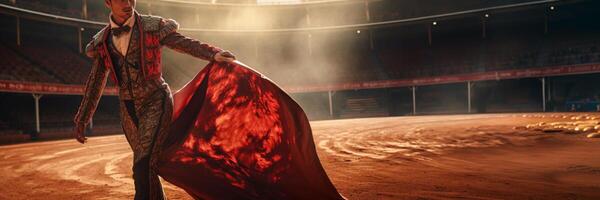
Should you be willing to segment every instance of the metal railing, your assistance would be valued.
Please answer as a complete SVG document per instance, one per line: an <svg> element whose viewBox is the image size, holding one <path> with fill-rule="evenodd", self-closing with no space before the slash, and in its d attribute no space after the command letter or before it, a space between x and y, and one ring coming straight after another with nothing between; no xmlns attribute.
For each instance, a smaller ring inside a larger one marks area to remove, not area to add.
<svg viewBox="0 0 600 200"><path fill-rule="evenodd" d="M536 1L506 5L489 7L442 14L402 19L382 21L378 22L362 23L347 25L319 26L311 27L286 28L268 29L229 29L207 28L180 28L181 31L188 32L209 32L232 33L270 33L293 32L306 32L317 31L340 30L366 29L387 27L427 22L458 18L471 15L481 15L485 13L491 13L507 11L517 9L523 9L552 3L567 2L556 0L541 0ZM4 4L0 4L0 13L12 15L30 19L80 27L93 28L100 28L108 23L61 16L26 9Z"/></svg>

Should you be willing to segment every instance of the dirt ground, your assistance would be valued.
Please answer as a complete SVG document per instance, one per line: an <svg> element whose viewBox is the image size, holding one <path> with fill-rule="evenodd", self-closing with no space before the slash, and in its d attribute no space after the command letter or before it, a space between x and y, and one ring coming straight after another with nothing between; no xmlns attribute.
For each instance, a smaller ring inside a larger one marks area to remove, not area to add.
<svg viewBox="0 0 600 200"><path fill-rule="evenodd" d="M314 121L312 125L319 156L328 174L340 193L351 199L600 199L600 138L587 138L586 134L566 131L545 131L525 126L529 124L578 121L571 118L585 114L541 113L528 114L492 114L370 118L344 120ZM116 136L93 137L84 145L68 140L0 146L0 199L132 199L134 190L131 175L132 154L123 135ZM169 199L190 199L185 192L167 183L165 189ZM600 117L600 113L585 115Z"/></svg>

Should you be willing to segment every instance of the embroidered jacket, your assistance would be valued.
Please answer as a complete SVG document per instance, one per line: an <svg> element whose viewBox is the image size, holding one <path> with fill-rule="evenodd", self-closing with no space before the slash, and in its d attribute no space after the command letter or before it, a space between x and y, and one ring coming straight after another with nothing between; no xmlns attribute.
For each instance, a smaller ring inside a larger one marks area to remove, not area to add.
<svg viewBox="0 0 600 200"><path fill-rule="evenodd" d="M137 53L139 57L140 70L146 80L151 80L162 79L161 58L161 48L163 45L182 53L188 54L201 59L212 61L214 57L221 49L184 36L177 32L179 26L177 22L171 19L166 19L157 16L143 15L135 13L136 20L136 24L133 28L138 29L132 33L139 33L131 38L137 37L137 46L130 46L130 51L133 49L138 49ZM108 50L108 37L111 35L110 26L106 26L95 35L92 40L86 47L86 55L94 60L92 66L92 70L88 77L85 94L74 119L75 123L80 125L87 124L90 120L94 113L103 90L109 73L111 78L116 85L122 86L117 77L118 72L115 71L115 67Z"/></svg>

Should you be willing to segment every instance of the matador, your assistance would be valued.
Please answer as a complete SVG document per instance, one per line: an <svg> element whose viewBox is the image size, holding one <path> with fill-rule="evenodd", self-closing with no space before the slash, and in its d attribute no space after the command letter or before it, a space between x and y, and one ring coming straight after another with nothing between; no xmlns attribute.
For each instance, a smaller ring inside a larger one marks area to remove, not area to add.
<svg viewBox="0 0 600 200"><path fill-rule="evenodd" d="M123 130L133 152L133 174L135 189L135 199L164 199L164 193L157 173L156 158L161 148L154 148L165 138L173 108L172 94L168 85L162 77L161 62L161 49L163 45L175 50L204 60L222 62L232 62L235 58L230 52L184 36L178 32L178 25L176 21L156 16L142 15L135 11L135 0L105 0L105 5L111 9L109 24L97 33L85 48L86 55L93 59L92 69L85 86L85 94L74 119L76 129L75 138L83 144L86 140L82 132L92 118L109 76L117 84L120 103L120 117Z"/></svg>

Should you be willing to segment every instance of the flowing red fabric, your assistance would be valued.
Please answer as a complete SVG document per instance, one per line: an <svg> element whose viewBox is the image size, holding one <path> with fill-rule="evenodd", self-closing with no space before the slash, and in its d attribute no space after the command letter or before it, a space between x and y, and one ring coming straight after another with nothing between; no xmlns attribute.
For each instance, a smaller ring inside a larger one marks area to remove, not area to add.
<svg viewBox="0 0 600 200"><path fill-rule="evenodd" d="M196 199L343 199L327 176L317 156L310 126L305 114L298 104L276 85L254 70L237 61L233 63L221 63L211 62L190 82L174 95L174 107L173 120L169 134L162 147L159 162L159 174L170 183L182 188Z"/></svg>

